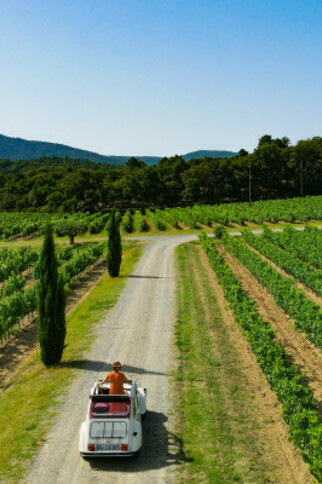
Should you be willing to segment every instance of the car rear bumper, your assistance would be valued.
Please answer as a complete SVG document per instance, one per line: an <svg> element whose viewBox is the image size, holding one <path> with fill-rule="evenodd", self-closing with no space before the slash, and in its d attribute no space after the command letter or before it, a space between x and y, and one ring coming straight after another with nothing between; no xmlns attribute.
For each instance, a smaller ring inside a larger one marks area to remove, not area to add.
<svg viewBox="0 0 322 484"><path fill-rule="evenodd" d="M124 452L126 451L118 452L103 452L99 451L99 452L92 451L90 452L80 452L80 453L82 457L91 458L99 458L118 457L130 457L136 454L132 451L130 452Z"/></svg>

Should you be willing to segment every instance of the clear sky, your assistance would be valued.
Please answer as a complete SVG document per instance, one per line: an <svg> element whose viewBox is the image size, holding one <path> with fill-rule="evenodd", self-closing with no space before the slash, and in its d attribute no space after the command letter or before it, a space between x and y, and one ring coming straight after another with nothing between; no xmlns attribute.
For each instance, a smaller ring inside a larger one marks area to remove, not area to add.
<svg viewBox="0 0 322 484"><path fill-rule="evenodd" d="M0 0L0 134L62 143L108 155L165 155L180 154L199 149L253 150L263 133L277 137L288 136L294 145L298 140L322 135L322 0Z"/></svg>

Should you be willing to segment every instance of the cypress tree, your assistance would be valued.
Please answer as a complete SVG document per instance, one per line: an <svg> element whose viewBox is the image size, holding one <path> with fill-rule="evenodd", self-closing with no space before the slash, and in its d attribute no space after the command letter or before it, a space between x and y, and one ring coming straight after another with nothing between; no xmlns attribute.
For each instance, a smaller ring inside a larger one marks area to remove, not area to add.
<svg viewBox="0 0 322 484"><path fill-rule="evenodd" d="M39 340L42 360L47 367L59 363L62 357L66 332L65 313L65 300L64 285L62 276L58 276L58 268L53 237L52 228L49 223L45 228L44 240L39 259L40 277L38 292L39 333Z"/></svg>
<svg viewBox="0 0 322 484"><path fill-rule="evenodd" d="M110 277L116 277L119 275L122 256L122 251L121 238L120 234L119 225L115 218L115 209L112 209L109 225L108 253L107 256L107 266Z"/></svg>

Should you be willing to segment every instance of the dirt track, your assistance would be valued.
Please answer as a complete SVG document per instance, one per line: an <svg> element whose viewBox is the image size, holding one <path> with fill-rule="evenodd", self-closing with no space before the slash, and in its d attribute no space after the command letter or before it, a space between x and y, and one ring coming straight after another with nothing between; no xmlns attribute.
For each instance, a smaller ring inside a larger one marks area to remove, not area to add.
<svg viewBox="0 0 322 484"><path fill-rule="evenodd" d="M113 483L172 483L170 470L176 466L180 453L176 437L171 431L171 423L169 419L170 408L168 396L172 326L174 322L174 297L173 250L176 245L194 239L193 234L180 237L154 237L145 248L141 259L114 309L98 324L98 337L85 361L74 362L79 369L79 376L71 387L60 410L44 445L37 455L32 465L27 481L32 484ZM89 390L96 379L103 377L110 368L111 362L118 359L125 363L123 370L128 377L139 379L142 385L148 389L148 413L144 426L144 446L138 458L88 462L83 460L78 454L78 439L80 426L85 417L88 401ZM168 455L168 441L173 451Z"/></svg>

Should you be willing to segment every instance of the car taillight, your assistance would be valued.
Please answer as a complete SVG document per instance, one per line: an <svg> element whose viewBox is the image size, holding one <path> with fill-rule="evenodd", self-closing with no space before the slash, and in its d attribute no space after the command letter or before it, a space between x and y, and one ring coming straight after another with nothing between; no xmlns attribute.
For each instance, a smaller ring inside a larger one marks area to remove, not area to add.
<svg viewBox="0 0 322 484"><path fill-rule="evenodd" d="M126 444L121 444L121 451L127 451L128 449L128 445Z"/></svg>
<svg viewBox="0 0 322 484"><path fill-rule="evenodd" d="M94 451L95 449L95 444L88 444L88 451Z"/></svg>

